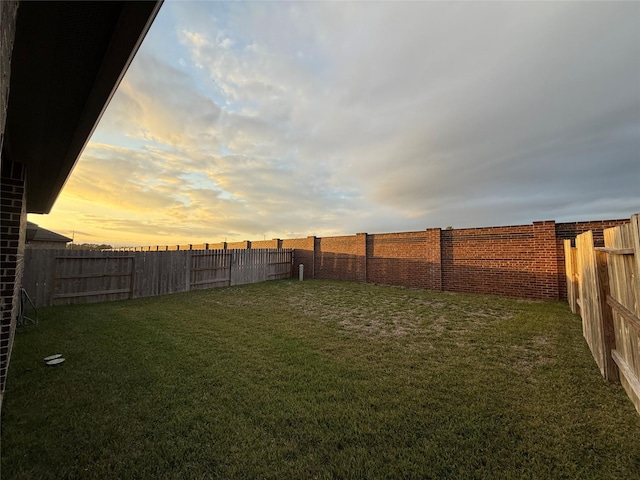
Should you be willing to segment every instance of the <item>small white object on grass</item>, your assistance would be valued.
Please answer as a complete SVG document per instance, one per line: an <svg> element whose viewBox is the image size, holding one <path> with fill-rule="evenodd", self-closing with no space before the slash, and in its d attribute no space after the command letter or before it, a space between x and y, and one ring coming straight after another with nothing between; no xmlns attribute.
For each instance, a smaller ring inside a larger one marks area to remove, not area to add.
<svg viewBox="0 0 640 480"><path fill-rule="evenodd" d="M44 361L47 362L51 361L52 360L57 359L63 356L61 355L63 354L55 354L44 358Z"/></svg>
<svg viewBox="0 0 640 480"><path fill-rule="evenodd" d="M57 358L46 362L47 365L52 366L58 365L64 362L66 360L63 358Z"/></svg>

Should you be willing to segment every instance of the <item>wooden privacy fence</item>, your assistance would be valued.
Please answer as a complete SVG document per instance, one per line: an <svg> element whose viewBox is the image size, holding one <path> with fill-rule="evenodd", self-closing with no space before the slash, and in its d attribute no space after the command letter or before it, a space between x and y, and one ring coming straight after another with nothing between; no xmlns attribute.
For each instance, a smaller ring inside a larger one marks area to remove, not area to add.
<svg viewBox="0 0 640 480"><path fill-rule="evenodd" d="M592 232L586 232L576 237L576 247L572 248L569 240L564 241L568 297L572 312L581 314L584 336L603 376L610 381L620 381L640 414L640 214L635 214L628 224L604 230L605 248L594 248Z"/></svg>
<svg viewBox="0 0 640 480"><path fill-rule="evenodd" d="M291 277L293 251L289 249L259 249L123 252L110 251L48 250L26 249L23 285L36 307L77 303L89 303L152 296L214 287L238 285Z"/></svg>

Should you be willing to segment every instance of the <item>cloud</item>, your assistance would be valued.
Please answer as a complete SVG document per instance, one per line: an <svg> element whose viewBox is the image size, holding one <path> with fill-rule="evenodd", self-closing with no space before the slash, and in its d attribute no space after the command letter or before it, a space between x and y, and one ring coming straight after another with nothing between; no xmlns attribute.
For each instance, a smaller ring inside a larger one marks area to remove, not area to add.
<svg viewBox="0 0 640 480"><path fill-rule="evenodd" d="M60 208L69 216L125 243L190 243L259 238L411 230L450 225L458 227L521 223L554 218L559 221L628 216L640 208L640 5L636 3L552 3L336 2L250 3L166 2L61 197Z"/></svg>
<svg viewBox="0 0 640 480"><path fill-rule="evenodd" d="M141 52L136 58L108 108L100 125L100 129L173 146L187 146L197 144L203 147L214 148L220 145L219 123L222 111L216 102L198 90L191 78L186 74L146 52Z"/></svg>
<svg viewBox="0 0 640 480"><path fill-rule="evenodd" d="M550 208L540 194L560 202L580 196L638 197L640 108L639 19L619 4L611 8L598 4L585 7L573 4L482 4L463 8L442 4L414 4L391 11L387 21L403 30L379 43L371 36L380 30L364 28L335 41L345 45L338 57L340 84L353 86L339 98L344 105L320 134L316 146L332 145L326 140L338 138L340 150L351 166L344 173L361 180L362 187L376 204L425 213L425 222L449 223L451 217L475 224L502 223L518 216L527 222L527 201L537 206L538 216ZM480 209L468 216L464 212L495 196L512 203L512 208ZM506 27L497 28L490 15L498 15Z"/></svg>
<svg viewBox="0 0 640 480"><path fill-rule="evenodd" d="M144 213L146 211L172 207L181 204L174 196L163 194L159 189L168 183L166 167L158 162L158 158L144 153L102 144L90 143L84 153L82 162L77 166L64 191L66 197L96 202L116 208ZM177 193L176 184L180 183L180 178L172 176L169 181L172 191Z"/></svg>

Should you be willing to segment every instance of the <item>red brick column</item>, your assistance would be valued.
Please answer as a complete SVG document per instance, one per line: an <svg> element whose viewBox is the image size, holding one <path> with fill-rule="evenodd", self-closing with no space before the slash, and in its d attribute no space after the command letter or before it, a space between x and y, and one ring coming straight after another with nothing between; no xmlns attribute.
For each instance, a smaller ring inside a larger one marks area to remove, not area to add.
<svg viewBox="0 0 640 480"><path fill-rule="evenodd" d="M356 270L356 277L358 282L367 283L367 260L368 256L367 245L367 233L356 233L356 255L357 259Z"/></svg>
<svg viewBox="0 0 640 480"><path fill-rule="evenodd" d="M558 280L558 264L556 244L555 221L542 221L533 223L534 241L534 261L532 267L532 273L536 288L536 297L540 299L558 300L560 298Z"/></svg>
<svg viewBox="0 0 640 480"><path fill-rule="evenodd" d="M442 255L441 246L441 228L426 229L426 243L424 255L425 255L425 261L427 265L427 269L424 287L429 290L442 290L442 263L441 259Z"/></svg>
<svg viewBox="0 0 640 480"><path fill-rule="evenodd" d="M305 278L309 278L314 279L316 270L316 263L319 259L317 254L315 253L319 250L318 245L318 240L316 236L309 236L307 238L309 253L311 258L311 262L305 262L305 273L304 271ZM310 268L308 271L308 266Z"/></svg>

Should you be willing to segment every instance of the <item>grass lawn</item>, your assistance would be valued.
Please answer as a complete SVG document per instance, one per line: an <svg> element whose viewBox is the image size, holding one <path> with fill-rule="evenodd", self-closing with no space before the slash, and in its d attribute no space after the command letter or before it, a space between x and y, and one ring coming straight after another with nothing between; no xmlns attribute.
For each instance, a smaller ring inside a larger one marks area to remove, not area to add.
<svg viewBox="0 0 640 480"><path fill-rule="evenodd" d="M122 302L41 309L39 326L31 326L16 335L2 417L2 479L90 478L94 479L317 478L595 478L640 478L640 419L621 386L604 382L582 336L580 321L562 302L532 302L501 297L445 293L329 281L277 281ZM43 357L61 352L67 361L60 367L45 367Z"/></svg>

